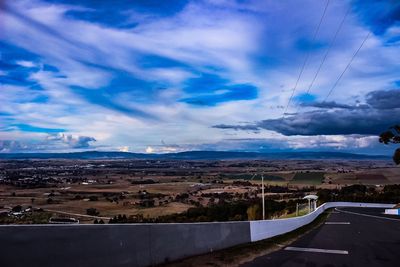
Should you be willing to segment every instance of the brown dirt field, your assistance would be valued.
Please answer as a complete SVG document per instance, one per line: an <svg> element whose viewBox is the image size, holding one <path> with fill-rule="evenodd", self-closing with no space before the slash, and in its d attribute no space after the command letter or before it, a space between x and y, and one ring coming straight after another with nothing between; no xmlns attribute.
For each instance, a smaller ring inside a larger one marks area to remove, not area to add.
<svg viewBox="0 0 400 267"><path fill-rule="evenodd" d="M359 180L374 180L374 181L378 180L382 180L386 181L387 179L384 175L380 174L356 174L356 179Z"/></svg>
<svg viewBox="0 0 400 267"><path fill-rule="evenodd" d="M231 193L244 193L249 191L249 190L243 187L230 186L226 186L222 188L214 188L203 190L202 189L201 193L218 193L222 192Z"/></svg>
<svg viewBox="0 0 400 267"><path fill-rule="evenodd" d="M337 184L356 184L360 183L365 184L379 184L383 185L388 184L400 183L400 168L377 168L379 169L364 170L353 173L331 173L326 176L327 178L331 178L332 183Z"/></svg>
<svg viewBox="0 0 400 267"><path fill-rule="evenodd" d="M45 209L55 210L60 211L81 214L86 214L86 209L91 208L96 208L100 212L99 216L112 217L116 215L122 214L131 215L137 215L141 214L145 217L156 217L162 215L166 215L176 213L180 213L185 211L189 208L194 206L188 204L173 202L166 205L149 208L140 208L136 206L125 206L120 202L119 204L103 201L87 201L81 200L74 203L68 202L60 204L41 205L41 207Z"/></svg>

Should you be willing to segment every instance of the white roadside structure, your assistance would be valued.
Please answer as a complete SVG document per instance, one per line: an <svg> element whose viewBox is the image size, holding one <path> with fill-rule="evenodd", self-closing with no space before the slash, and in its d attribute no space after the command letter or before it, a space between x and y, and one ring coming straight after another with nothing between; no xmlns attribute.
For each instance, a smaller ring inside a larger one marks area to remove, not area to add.
<svg viewBox="0 0 400 267"><path fill-rule="evenodd" d="M315 210L316 210L317 206L317 204L318 196L316 195L308 195L304 197L303 198L303 199L307 199L308 200L308 204L309 212L310 213Z"/></svg>

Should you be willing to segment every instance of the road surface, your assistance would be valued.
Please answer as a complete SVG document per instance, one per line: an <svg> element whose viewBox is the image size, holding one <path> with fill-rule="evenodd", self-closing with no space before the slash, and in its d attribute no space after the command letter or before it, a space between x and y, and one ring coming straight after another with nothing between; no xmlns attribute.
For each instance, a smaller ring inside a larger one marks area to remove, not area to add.
<svg viewBox="0 0 400 267"><path fill-rule="evenodd" d="M384 210L372 208L339 208L334 210L325 223L300 238L287 247L283 247L281 250L257 258L251 262L241 265L243 267L264 267L273 266L290 267L295 266L320 267L335 267L358 266L363 267L386 266L400 266L400 216L382 214Z"/></svg>

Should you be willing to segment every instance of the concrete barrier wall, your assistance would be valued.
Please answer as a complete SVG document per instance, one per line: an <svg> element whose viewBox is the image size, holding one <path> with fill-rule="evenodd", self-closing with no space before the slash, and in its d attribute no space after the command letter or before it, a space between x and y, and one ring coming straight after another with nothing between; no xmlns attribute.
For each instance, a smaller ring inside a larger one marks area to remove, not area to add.
<svg viewBox="0 0 400 267"><path fill-rule="evenodd" d="M204 223L182 224L155 224L151 225L151 246L152 254L151 258L153 264L174 260L188 256L210 252L230 247L236 245L250 242L250 231L249 222L228 222L226 223Z"/></svg>
<svg viewBox="0 0 400 267"><path fill-rule="evenodd" d="M14 267L37 266L45 267L56 266L64 267L79 266L102 266L106 267L115 266L149 266L190 256L204 253L250 242L250 232L249 222L228 222L224 223L144 224L98 225L37 225L15 226L0 226L0 266Z"/></svg>
<svg viewBox="0 0 400 267"><path fill-rule="evenodd" d="M293 218L283 219L270 220L258 221L251 221L250 224L251 241L253 242L283 234L294 230L312 222L316 218L327 209L331 208L340 207L358 207L381 208L391 208L395 205L393 204L367 203L343 202L329 202L323 204L311 213L303 216Z"/></svg>
<svg viewBox="0 0 400 267"><path fill-rule="evenodd" d="M60 267L81 266L111 267L118 266L124 267L129 266L149 266L190 256L226 248L236 245L268 238L294 230L311 222L327 208L340 207L360 207L393 208L393 204L379 204L340 202L333 202L323 204L310 214L295 218L245 222L162 224L122 224L100 225L6 225L0 226L0 266L14 267L37 266L45 267L56 266Z"/></svg>
<svg viewBox="0 0 400 267"><path fill-rule="evenodd" d="M385 214L394 215L400 215L400 209L385 209Z"/></svg>

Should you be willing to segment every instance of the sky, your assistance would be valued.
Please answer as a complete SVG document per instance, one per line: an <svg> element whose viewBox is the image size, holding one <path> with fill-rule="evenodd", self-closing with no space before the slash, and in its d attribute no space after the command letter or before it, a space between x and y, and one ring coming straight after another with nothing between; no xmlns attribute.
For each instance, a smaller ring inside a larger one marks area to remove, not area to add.
<svg viewBox="0 0 400 267"><path fill-rule="evenodd" d="M303 0L265 1L223 0L170 1L140 0L133 1L73 0L0 0L0 152L68 152L90 150L165 153L196 150L252 151L265 152L294 151L335 151L372 154L391 154L394 148L378 143L378 134L400 121L400 2L391 0Z"/></svg>

